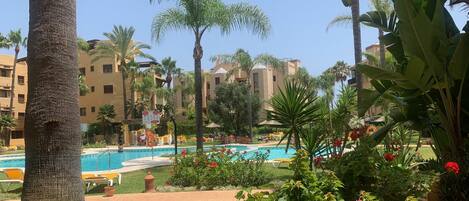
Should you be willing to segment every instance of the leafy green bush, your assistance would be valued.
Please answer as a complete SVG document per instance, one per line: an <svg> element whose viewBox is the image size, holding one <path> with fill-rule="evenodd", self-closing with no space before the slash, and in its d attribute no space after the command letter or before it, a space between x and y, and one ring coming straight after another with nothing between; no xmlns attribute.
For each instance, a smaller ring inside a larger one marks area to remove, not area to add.
<svg viewBox="0 0 469 201"><path fill-rule="evenodd" d="M248 158L247 154L243 153L231 153L230 150L224 148L219 150L214 149L213 151L205 154L203 153L194 153L188 154L184 150L180 156L175 157L175 164L173 168L173 174L168 182L172 185L185 187L190 186L195 186L200 189L201 188L212 189L218 186L241 186L245 187L252 186L259 186L267 183L269 176L263 166L269 154L255 153Z"/></svg>
<svg viewBox="0 0 469 201"><path fill-rule="evenodd" d="M91 144L87 144L83 145L83 148L106 148L106 146L107 146L105 142L98 142Z"/></svg>

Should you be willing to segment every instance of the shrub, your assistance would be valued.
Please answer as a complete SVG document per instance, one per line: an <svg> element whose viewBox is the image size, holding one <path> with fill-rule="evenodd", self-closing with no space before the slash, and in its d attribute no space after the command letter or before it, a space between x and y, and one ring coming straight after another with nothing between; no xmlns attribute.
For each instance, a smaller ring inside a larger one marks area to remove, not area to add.
<svg viewBox="0 0 469 201"><path fill-rule="evenodd" d="M107 144L106 146L106 143L101 141L102 142L99 142L91 144L87 144L83 145L83 148L106 148Z"/></svg>
<svg viewBox="0 0 469 201"><path fill-rule="evenodd" d="M269 154L255 153L250 157L245 153L231 153L231 151L224 148L219 150L214 149L212 152L206 153L194 153L188 154L184 150L180 156L175 157L175 164L173 167L173 174L168 181L171 185L184 187L195 186L199 189L201 188L212 189L219 186L241 186L245 187L250 186L258 186L268 183L268 174L264 169L264 163Z"/></svg>

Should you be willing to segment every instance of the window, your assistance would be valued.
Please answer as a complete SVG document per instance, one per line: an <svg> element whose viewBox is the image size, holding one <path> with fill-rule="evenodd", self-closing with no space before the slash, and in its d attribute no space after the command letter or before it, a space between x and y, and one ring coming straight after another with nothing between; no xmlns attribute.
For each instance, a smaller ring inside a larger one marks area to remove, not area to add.
<svg viewBox="0 0 469 201"><path fill-rule="evenodd" d="M86 116L86 108L84 107L82 108L80 108L80 116Z"/></svg>
<svg viewBox="0 0 469 201"><path fill-rule="evenodd" d="M23 94L18 94L18 102L20 103L24 103L25 101L25 95Z"/></svg>
<svg viewBox="0 0 469 201"><path fill-rule="evenodd" d="M257 73L253 73L253 86L254 90L258 90L259 86L259 74Z"/></svg>
<svg viewBox="0 0 469 201"><path fill-rule="evenodd" d="M104 64L103 67L103 73L112 73L112 64Z"/></svg>
<svg viewBox="0 0 469 201"><path fill-rule="evenodd" d="M94 72L94 66L91 66L90 68L90 72Z"/></svg>
<svg viewBox="0 0 469 201"><path fill-rule="evenodd" d="M0 69L0 76L3 77L9 77L9 73L8 70L4 69Z"/></svg>
<svg viewBox="0 0 469 201"><path fill-rule="evenodd" d="M19 112L18 115L19 120L20 119L24 119L25 117L25 113L23 112Z"/></svg>
<svg viewBox="0 0 469 201"><path fill-rule="evenodd" d="M95 107L93 105L91 108L91 112L94 113L95 111Z"/></svg>
<svg viewBox="0 0 469 201"><path fill-rule="evenodd" d="M220 83L220 78L219 77L215 77L215 85L219 85Z"/></svg>
<svg viewBox="0 0 469 201"><path fill-rule="evenodd" d="M93 86L89 87L91 88L91 92L94 92L95 91L95 87Z"/></svg>
<svg viewBox="0 0 469 201"><path fill-rule="evenodd" d="M11 136L12 139L19 139L24 138L23 135L23 131L12 131Z"/></svg>
<svg viewBox="0 0 469 201"><path fill-rule="evenodd" d="M5 98L10 97L10 91L8 90L0 90L0 97L1 97Z"/></svg>
<svg viewBox="0 0 469 201"><path fill-rule="evenodd" d="M81 74L79 75L86 76L86 70L83 66L83 68L79 68L80 73Z"/></svg>
<svg viewBox="0 0 469 201"><path fill-rule="evenodd" d="M112 94L113 92L113 85L104 85L104 93L107 94Z"/></svg>
<svg viewBox="0 0 469 201"><path fill-rule="evenodd" d="M18 84L23 85L25 84L25 81L24 76L19 76L17 77L18 81L17 79Z"/></svg>
<svg viewBox="0 0 469 201"><path fill-rule="evenodd" d="M276 76L274 74L273 78L273 82L276 82Z"/></svg>

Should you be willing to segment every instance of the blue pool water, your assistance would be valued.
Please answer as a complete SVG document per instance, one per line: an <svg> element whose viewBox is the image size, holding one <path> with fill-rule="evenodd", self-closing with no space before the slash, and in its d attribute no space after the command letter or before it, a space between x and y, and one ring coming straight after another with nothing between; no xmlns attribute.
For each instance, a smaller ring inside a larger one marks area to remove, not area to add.
<svg viewBox="0 0 469 201"><path fill-rule="evenodd" d="M296 149L289 148L287 152L285 152L285 147L259 147L257 151L260 153L268 153L268 160L272 160L282 158L289 158L293 157L296 151L294 150ZM254 155L254 152L247 152L248 156L247 157Z"/></svg>
<svg viewBox="0 0 469 201"><path fill-rule="evenodd" d="M82 171L96 171L118 169L123 167L122 163L129 160L146 157L152 157L152 149L125 149L123 153L118 153L116 150L107 152L102 152L94 154L86 154L81 156ZM25 162L24 158L14 159L0 160L0 168L15 167L21 168L25 166ZM154 148L153 151L153 156L160 156L169 155L174 153L174 148ZM235 151L244 151L248 149L248 147L244 146L228 145L227 148L231 149L235 149ZM195 148L181 148L186 149L190 152L195 150Z"/></svg>

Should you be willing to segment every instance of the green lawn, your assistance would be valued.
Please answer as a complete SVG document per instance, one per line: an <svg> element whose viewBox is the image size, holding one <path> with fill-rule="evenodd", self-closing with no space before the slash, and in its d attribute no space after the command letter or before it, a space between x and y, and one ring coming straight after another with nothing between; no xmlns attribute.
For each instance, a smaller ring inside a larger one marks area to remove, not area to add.
<svg viewBox="0 0 469 201"><path fill-rule="evenodd" d="M16 154L20 154L24 153L24 150L18 150L14 151L8 151L0 152L0 155Z"/></svg>
<svg viewBox="0 0 469 201"><path fill-rule="evenodd" d="M421 147L418 152L421 154L423 159L436 159L436 156L434 152L431 147L427 146L423 147Z"/></svg>

